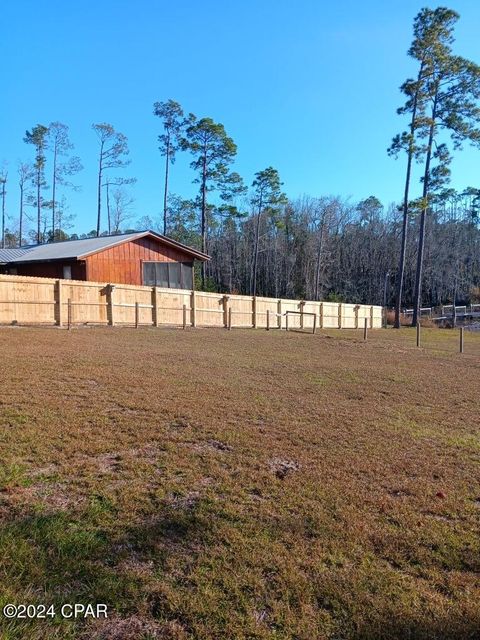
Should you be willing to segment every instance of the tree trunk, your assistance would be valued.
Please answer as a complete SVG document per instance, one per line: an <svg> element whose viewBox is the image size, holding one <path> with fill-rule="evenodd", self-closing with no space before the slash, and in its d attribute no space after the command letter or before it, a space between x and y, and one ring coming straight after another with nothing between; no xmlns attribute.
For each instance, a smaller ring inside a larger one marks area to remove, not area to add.
<svg viewBox="0 0 480 640"><path fill-rule="evenodd" d="M422 290L422 282L423 262L425 239L425 228L428 205L430 167L436 120L436 112L438 96L438 85L437 87L433 103L425 166L423 185L422 203L417 260L417 264L415 280L414 306L413 311L412 326L416 327L420 319L421 298Z"/></svg>
<svg viewBox="0 0 480 640"><path fill-rule="evenodd" d="M111 233L111 213L110 208L109 187L110 185L107 177L106 188L106 194L107 212L108 230L109 236Z"/></svg>
<svg viewBox="0 0 480 640"><path fill-rule="evenodd" d="M6 178L5 176L2 182L2 248L5 248L5 197L6 193L5 189L6 185Z"/></svg>
<svg viewBox="0 0 480 640"><path fill-rule="evenodd" d="M202 252L206 254L206 164L207 160L206 155L206 149L205 151L203 161L202 173L201 192L201 226L202 248ZM205 261L202 261L201 272L201 280L202 290L205 290L206 280L206 266Z"/></svg>
<svg viewBox="0 0 480 640"><path fill-rule="evenodd" d="M456 275L454 280L453 299L452 320L452 328L456 328L457 321L456 312L456 308L457 288L457 278Z"/></svg>
<svg viewBox="0 0 480 640"><path fill-rule="evenodd" d="M322 220L321 223L319 242L317 254L316 265L315 277L314 298L315 300L319 300L321 261L323 249L324 225L324 220Z"/></svg>
<svg viewBox="0 0 480 640"><path fill-rule="evenodd" d="M52 242L55 241L55 225L56 221L55 217L56 213L56 177L57 155L57 145L55 142L54 149L53 164L52 187Z"/></svg>
<svg viewBox="0 0 480 640"><path fill-rule="evenodd" d="M99 164L98 178L97 197L97 227L96 232L97 238L100 234L101 218L101 190L102 184L103 154L103 149L104 143L102 142L100 147Z"/></svg>
<svg viewBox="0 0 480 640"><path fill-rule="evenodd" d="M19 247L23 246L22 245L23 222L23 208L24 192L24 188L23 183L20 183L20 199L19 220Z"/></svg>
<svg viewBox="0 0 480 640"><path fill-rule="evenodd" d="M41 171L40 166L37 170L37 244L41 244Z"/></svg>
<svg viewBox="0 0 480 640"><path fill-rule="evenodd" d="M402 300L405 272L405 261L407 242L409 193L411 176L411 171L414 152L414 139L417 109L418 103L418 94L419 86L417 85L412 111L410 130L411 139L408 154L403 206L402 235L400 257L396 290L395 313L394 328L399 329L401 325L400 321ZM420 83L423 73L424 64L422 62L417 80Z"/></svg>
<svg viewBox="0 0 480 640"><path fill-rule="evenodd" d="M170 138L168 138L166 150L165 180L164 187L164 210L163 231L163 235L167 235L167 218L168 214L167 210L168 196L168 189L169 169L170 147Z"/></svg>
<svg viewBox="0 0 480 640"><path fill-rule="evenodd" d="M257 275L258 255L259 243L260 225L262 210L262 196L260 196L259 206L255 228L254 252L253 261L251 282L251 286L250 288L252 297L256 295L257 281Z"/></svg>
<svg viewBox="0 0 480 640"><path fill-rule="evenodd" d="M277 244L278 246L278 231L275 231L274 234L273 257L274 262L273 263L274 288L274 297L278 299L278 293L279 289L278 284L278 249Z"/></svg>

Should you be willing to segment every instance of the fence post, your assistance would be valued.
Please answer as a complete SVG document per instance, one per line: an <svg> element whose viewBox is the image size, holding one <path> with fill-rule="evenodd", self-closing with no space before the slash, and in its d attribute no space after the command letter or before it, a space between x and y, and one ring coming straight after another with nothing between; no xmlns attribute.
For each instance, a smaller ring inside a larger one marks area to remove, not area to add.
<svg viewBox="0 0 480 640"><path fill-rule="evenodd" d="M72 299L68 298L67 309L67 329L69 330L71 329L72 317L72 309L71 300Z"/></svg>
<svg viewBox="0 0 480 640"><path fill-rule="evenodd" d="M223 311L224 327L227 328L228 326L228 302L229 298L226 294L223 297Z"/></svg>
<svg viewBox="0 0 480 640"><path fill-rule="evenodd" d="M338 305L338 328L341 329L342 327L342 305L340 302Z"/></svg>
<svg viewBox="0 0 480 640"><path fill-rule="evenodd" d="M288 331L288 310L285 315L285 326L287 333Z"/></svg>
<svg viewBox="0 0 480 640"><path fill-rule="evenodd" d="M153 299L152 302L152 322L155 327L159 327L159 320L158 297L158 291L157 287L153 287L152 291L152 295Z"/></svg>
<svg viewBox="0 0 480 640"><path fill-rule="evenodd" d="M257 320L256 303L256 296L253 296L252 299L252 327L255 328L256 328L257 324Z"/></svg>
<svg viewBox="0 0 480 640"><path fill-rule="evenodd" d="M186 330L187 320L187 307L184 303L183 308L183 329Z"/></svg>
<svg viewBox="0 0 480 640"><path fill-rule="evenodd" d="M324 307L323 303L320 303L319 308L319 328L322 329L323 329L324 323Z"/></svg>
<svg viewBox="0 0 480 640"><path fill-rule="evenodd" d="M139 327L139 304L137 300L135 303L135 328L138 329Z"/></svg>
<svg viewBox="0 0 480 640"><path fill-rule="evenodd" d="M194 289L191 294L191 323L192 327L196 327L196 293Z"/></svg>
<svg viewBox="0 0 480 640"><path fill-rule="evenodd" d="M231 330L232 328L232 309L233 308L229 307L228 312L228 330Z"/></svg>
<svg viewBox="0 0 480 640"><path fill-rule="evenodd" d="M359 327L359 311L360 305L356 305L354 309L355 315L355 329L358 329Z"/></svg>
<svg viewBox="0 0 480 640"><path fill-rule="evenodd" d="M282 303L280 298L277 303L277 325L280 330L282 327Z"/></svg>
<svg viewBox="0 0 480 640"><path fill-rule="evenodd" d="M367 341L368 323L368 318L365 317L364 322L363 339L365 341Z"/></svg>
<svg viewBox="0 0 480 640"><path fill-rule="evenodd" d="M301 300L299 304L300 308L300 328L303 329L304 327L304 309L305 301L303 300Z"/></svg>
<svg viewBox="0 0 480 640"><path fill-rule="evenodd" d="M370 308L370 328L373 329L374 319L374 308L372 305Z"/></svg>
<svg viewBox="0 0 480 640"><path fill-rule="evenodd" d="M271 310L267 309L267 321L266 330L269 331L270 329L270 311Z"/></svg>
<svg viewBox="0 0 480 640"><path fill-rule="evenodd" d="M313 323L313 334L315 334L316 333L316 329L317 317L316 313L314 314Z"/></svg>
<svg viewBox="0 0 480 640"><path fill-rule="evenodd" d="M111 284L107 284L107 299L109 319L109 325L113 327L115 324L114 312L113 293L115 286Z"/></svg>
<svg viewBox="0 0 480 640"><path fill-rule="evenodd" d="M459 345L460 353L464 353L464 327L461 327L460 330L460 343Z"/></svg>
<svg viewBox="0 0 480 640"><path fill-rule="evenodd" d="M416 346L419 347L421 346L421 330L420 319L417 320L416 331Z"/></svg>
<svg viewBox="0 0 480 640"><path fill-rule="evenodd" d="M61 279L57 279L57 292L58 318L57 323L59 327L63 327L63 317L62 308L63 304L62 295L62 283Z"/></svg>

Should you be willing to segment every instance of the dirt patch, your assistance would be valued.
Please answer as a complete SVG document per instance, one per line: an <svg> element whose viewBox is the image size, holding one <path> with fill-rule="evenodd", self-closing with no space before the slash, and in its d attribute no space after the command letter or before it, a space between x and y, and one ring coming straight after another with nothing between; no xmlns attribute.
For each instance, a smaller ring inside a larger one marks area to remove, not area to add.
<svg viewBox="0 0 480 640"><path fill-rule="evenodd" d="M194 508L198 502L200 498L200 492L196 491L190 491L183 495L171 495L167 498L166 503L171 507L175 509L185 509L189 510Z"/></svg>
<svg viewBox="0 0 480 640"><path fill-rule="evenodd" d="M30 511L33 509L41 508L42 513L46 514L50 514L63 511L78 511L86 504L86 497L77 493L73 493L67 483L53 482L48 483L38 483L25 487L17 486L1 493L0 499L7 508L23 511Z"/></svg>
<svg viewBox="0 0 480 640"><path fill-rule="evenodd" d="M173 622L159 623L154 620L147 619L136 616L131 616L126 618L114 617L104 620L99 620L92 624L89 624L87 628L81 636L82 640L186 640L187 636L182 626L177 622Z"/></svg>
<svg viewBox="0 0 480 640"><path fill-rule="evenodd" d="M288 474L298 471L300 469L300 465L297 461L285 459L277 458L273 458L269 463L270 469L275 473L276 477L282 480L286 478Z"/></svg>

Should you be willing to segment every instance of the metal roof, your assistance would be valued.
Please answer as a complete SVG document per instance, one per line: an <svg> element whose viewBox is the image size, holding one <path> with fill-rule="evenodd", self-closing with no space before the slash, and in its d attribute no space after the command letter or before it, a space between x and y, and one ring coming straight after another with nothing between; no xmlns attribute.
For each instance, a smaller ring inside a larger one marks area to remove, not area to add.
<svg viewBox="0 0 480 640"><path fill-rule="evenodd" d="M210 259L208 255L152 231L138 232L108 236L103 236L77 240L69 240L39 245L23 249L6 250L20 252L19 255L8 257L4 262L25 263L30 262L75 259L79 259L110 247L147 236L151 236L167 245L180 249L198 259L203 260Z"/></svg>
<svg viewBox="0 0 480 640"><path fill-rule="evenodd" d="M31 250L30 246L25 248L12 248L0 249L0 263L7 263L15 260L23 256L27 252Z"/></svg>

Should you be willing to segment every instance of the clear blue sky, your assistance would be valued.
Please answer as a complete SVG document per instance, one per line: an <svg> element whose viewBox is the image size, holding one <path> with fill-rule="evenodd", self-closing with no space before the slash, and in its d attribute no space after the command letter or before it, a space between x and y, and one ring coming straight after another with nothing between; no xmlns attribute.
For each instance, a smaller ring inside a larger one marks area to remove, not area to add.
<svg viewBox="0 0 480 640"><path fill-rule="evenodd" d="M240 0L165 1L161 0L76 0L5 0L2 5L0 136L0 163L7 160L11 177L7 205L9 215L17 217L16 161L31 158L33 149L21 142L27 128L57 120L70 125L71 137L86 169L77 177L83 191L69 196L70 210L77 215L76 230L80 232L94 228L96 205L95 179L97 144L91 123L108 121L129 138L131 164L125 175L137 176L138 182L131 192L135 199L135 219L145 215L158 217L161 210L163 162L156 145L161 123L152 115L152 102L172 98L200 117L208 116L223 123L239 147L235 168L250 185L255 172L271 165L279 170L288 196L343 195L358 199L374 194L387 204L401 197L404 161L387 158L386 149L393 134L402 129L402 119L394 112L401 102L399 86L416 69L405 53L410 45L413 17L425 3L417 1L343 0ZM451 0L446 4L462 15L456 31L456 52L480 62L480 2L476 0ZM467 149L456 155L453 167L453 187L480 186L480 150ZM173 167L170 190L187 197L195 192L187 157L181 157Z"/></svg>

